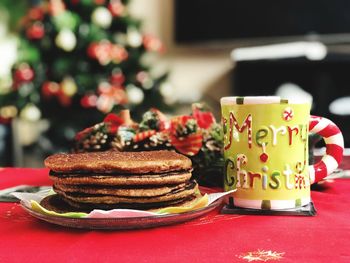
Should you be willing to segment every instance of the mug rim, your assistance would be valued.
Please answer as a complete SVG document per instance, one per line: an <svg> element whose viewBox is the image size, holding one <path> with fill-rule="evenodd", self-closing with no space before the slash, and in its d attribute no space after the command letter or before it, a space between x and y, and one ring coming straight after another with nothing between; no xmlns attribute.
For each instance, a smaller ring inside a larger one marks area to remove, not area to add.
<svg viewBox="0 0 350 263"><path fill-rule="evenodd" d="M258 104L309 104L311 103L306 100L298 99L290 99L292 98L286 99L282 98L279 96L229 96L225 97L220 98L220 104L223 105L237 105Z"/></svg>

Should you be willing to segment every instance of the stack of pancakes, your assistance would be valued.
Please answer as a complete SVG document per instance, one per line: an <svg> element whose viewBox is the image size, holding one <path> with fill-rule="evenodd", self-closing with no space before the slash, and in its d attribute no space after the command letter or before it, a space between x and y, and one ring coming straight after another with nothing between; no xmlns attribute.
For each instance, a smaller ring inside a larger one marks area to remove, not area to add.
<svg viewBox="0 0 350 263"><path fill-rule="evenodd" d="M90 211L94 209L105 209L126 208L147 210L171 206L179 206L188 204L196 199L197 182L190 181L191 176L192 164L189 158L171 151L124 152L104 152L69 154L56 154L48 157L45 161L45 166L49 168L54 190L58 194L54 197L81 211ZM44 203L48 201L44 199Z"/></svg>

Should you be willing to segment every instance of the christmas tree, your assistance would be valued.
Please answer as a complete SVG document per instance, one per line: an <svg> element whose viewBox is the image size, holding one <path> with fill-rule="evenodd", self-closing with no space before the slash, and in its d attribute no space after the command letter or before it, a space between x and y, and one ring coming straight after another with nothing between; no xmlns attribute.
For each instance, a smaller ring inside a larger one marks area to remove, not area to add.
<svg viewBox="0 0 350 263"><path fill-rule="evenodd" d="M151 52L163 52L164 48L160 40L153 36L144 34L140 30L141 22L129 14L127 0L47 0L38 5L31 8L21 22L20 40L18 60L13 69L13 81L12 88L4 94L0 94L0 121L5 122L14 117L18 116L34 120L42 118L50 121L49 138L61 146L69 147L68 141L73 138L76 132L102 119L105 114L125 108L130 109L135 116L139 116L146 110L153 106L162 109L169 109L162 94L162 89L165 85L166 75L153 77L148 66L143 63L144 57Z"/></svg>

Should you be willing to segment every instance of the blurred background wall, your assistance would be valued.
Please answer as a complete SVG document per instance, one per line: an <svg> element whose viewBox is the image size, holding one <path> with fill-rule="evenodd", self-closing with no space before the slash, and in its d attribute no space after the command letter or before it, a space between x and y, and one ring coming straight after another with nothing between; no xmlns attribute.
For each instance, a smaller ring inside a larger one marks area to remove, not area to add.
<svg viewBox="0 0 350 263"><path fill-rule="evenodd" d="M173 0L133 0L131 3L131 12L144 20L144 27L145 31L153 33L158 36L163 40L166 46L166 53L159 58L160 63L158 66L170 69L170 82L175 86L177 99L182 102L191 102L203 99L214 109L218 109L218 102L220 97L230 94L230 85L232 65L232 61L229 56L233 46L228 47L224 45L210 46L205 47L202 45L178 44L175 42L174 29L175 25L174 11L175 5Z"/></svg>

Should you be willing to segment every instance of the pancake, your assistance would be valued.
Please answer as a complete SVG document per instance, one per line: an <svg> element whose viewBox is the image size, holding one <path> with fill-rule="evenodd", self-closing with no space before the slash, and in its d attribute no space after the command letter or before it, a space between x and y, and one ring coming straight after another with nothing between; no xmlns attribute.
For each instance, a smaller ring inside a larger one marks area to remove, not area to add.
<svg viewBox="0 0 350 263"><path fill-rule="evenodd" d="M187 182L192 176L191 172L177 173L171 172L173 173L163 174L124 175L114 174L116 175L96 174L50 174L51 180L56 184L83 185L91 184L94 185L162 185L177 184Z"/></svg>
<svg viewBox="0 0 350 263"><path fill-rule="evenodd" d="M198 185L194 182L189 182L184 189L176 190L166 194L158 196L152 197L131 197L111 195L86 194L78 192L71 193L63 191L59 189L54 189L56 193L65 198L63 200L69 200L74 202L96 204L112 204L125 203L132 204L136 203L141 204L152 203L156 203L169 201L176 200L188 197L195 194Z"/></svg>
<svg viewBox="0 0 350 263"><path fill-rule="evenodd" d="M76 202L71 200L66 199L63 197L59 197L65 202L76 209L77 210L87 211L91 211L95 209L107 210L116 209L130 209L149 210L153 210L161 208L163 208L171 206L182 206L190 204L190 202L198 198L194 195L192 195L185 198L183 198L175 200L160 202L148 203L128 203L106 204L96 204Z"/></svg>
<svg viewBox="0 0 350 263"><path fill-rule="evenodd" d="M180 190L185 188L186 183L176 185L154 186L150 186L146 188L146 186L140 186L137 188L121 187L117 188L113 186L107 186L85 185L77 185L55 184L53 189L58 189L67 193L73 193L94 194L111 195L131 197L154 197L164 195L172 192L176 190Z"/></svg>
<svg viewBox="0 0 350 263"><path fill-rule="evenodd" d="M109 152L95 152L71 154L55 154L45 159L45 166L50 169L50 174L57 197L50 199L44 199L43 203L48 206L53 203L66 204L69 208L73 207L81 211L83 210L123 208L144 210L181 205L196 198L198 191L198 185L195 181L191 181L192 164L190 159L185 156L172 151L125 152L107 151Z"/></svg>
<svg viewBox="0 0 350 263"><path fill-rule="evenodd" d="M106 171L130 174L141 174L152 173L156 174L161 173L168 173L173 171L188 170L192 168L191 160L185 156L172 151L156 151L134 152L126 152L108 151L106 152L95 152L71 154L57 154L47 157L44 162L46 167L53 171L58 172L90 171L97 173L99 172L106 173Z"/></svg>
<svg viewBox="0 0 350 263"><path fill-rule="evenodd" d="M47 196L40 201L40 205L46 209L50 211L53 211L58 213L77 212L90 212L89 210L81 209L78 208L74 206L72 206L68 203L63 200L58 194L55 194Z"/></svg>
<svg viewBox="0 0 350 263"><path fill-rule="evenodd" d="M84 212L88 213L95 209L111 210L112 209L138 209L150 211L153 211L160 208L164 208L172 206L189 206L199 199L201 197L193 195L186 198L172 201L155 203L145 204L122 204L124 203L116 204L101 204L93 205L85 203L80 203L68 200L66 200L57 194L56 194L45 197L40 203L40 205L49 210L54 211L58 213L75 212Z"/></svg>

